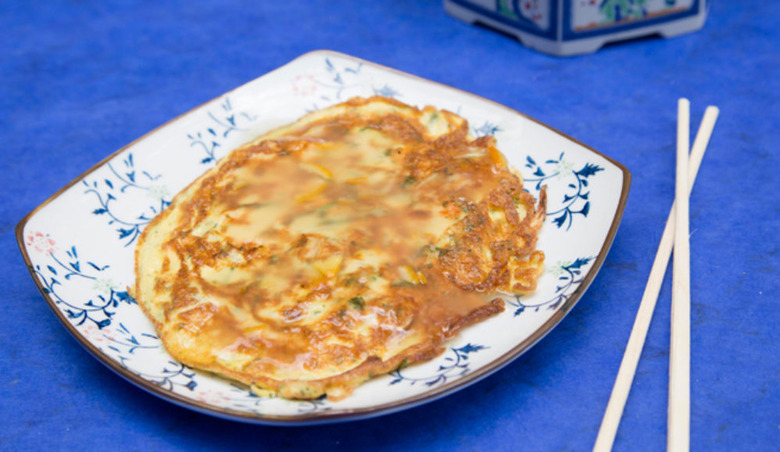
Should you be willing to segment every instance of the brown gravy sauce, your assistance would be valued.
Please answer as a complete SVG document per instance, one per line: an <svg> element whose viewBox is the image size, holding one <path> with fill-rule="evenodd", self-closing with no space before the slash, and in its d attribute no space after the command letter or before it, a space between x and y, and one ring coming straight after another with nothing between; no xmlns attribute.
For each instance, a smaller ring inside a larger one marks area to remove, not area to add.
<svg viewBox="0 0 780 452"><path fill-rule="evenodd" d="M229 350L261 350L263 357L252 364L258 370L292 368L314 370L333 363L358 362L385 349L385 342L416 331L431 337L446 338L467 324L503 310L503 304L485 297L497 283L484 282L486 270L476 260L472 269L461 264L456 275L441 263L460 245L448 242L451 249L440 249L436 243L453 223L472 215L483 223L488 206L472 202L504 184L509 197L521 191L520 181L488 152L470 151L464 130L456 130L442 138L428 141L402 118L390 116L377 123L357 117L312 126L303 137L264 143L242 152L239 164L227 166L190 204L191 220L215 215L223 220L201 236L174 240L175 247L185 265L185 283L201 285L204 296L229 301L201 324ZM489 246L497 232L495 227L476 225L473 232L460 230L455 240L475 246ZM206 267L226 277L222 282L205 276ZM456 281L484 281L468 291ZM253 159L252 154L276 153L271 159ZM243 276L234 280L229 277L230 271L240 271ZM502 276L500 267L493 278L499 282ZM476 254L477 248L457 251ZM466 158L456 154L476 154Z"/></svg>

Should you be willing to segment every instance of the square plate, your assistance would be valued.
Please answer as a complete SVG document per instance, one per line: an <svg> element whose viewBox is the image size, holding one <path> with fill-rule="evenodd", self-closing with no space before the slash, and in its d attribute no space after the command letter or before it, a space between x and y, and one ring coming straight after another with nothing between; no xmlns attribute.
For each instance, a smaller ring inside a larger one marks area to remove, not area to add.
<svg viewBox="0 0 780 452"><path fill-rule="evenodd" d="M229 419L268 424L307 424L363 418L393 412L436 399L478 381L518 357L554 328L578 301L598 271L615 236L628 196L631 175L624 166L567 136L509 108L471 94L336 52L318 51L301 56L290 63L197 108L147 134L108 157L43 203L17 224L17 240L30 271L44 298L71 334L94 356L125 379L156 395L187 408ZM343 401L294 401L254 396L247 388L179 364L166 353L154 329L126 288L134 285L134 247L144 226L169 203L172 197L232 149L273 128L296 121L303 114L358 96L390 96L414 106L431 105L457 113L469 120L472 135L494 134L500 149L525 178L525 188L534 194L547 184L548 214L537 244L545 253L547 266L536 291L530 296L508 298L505 312L462 331L439 358L370 380Z"/></svg>

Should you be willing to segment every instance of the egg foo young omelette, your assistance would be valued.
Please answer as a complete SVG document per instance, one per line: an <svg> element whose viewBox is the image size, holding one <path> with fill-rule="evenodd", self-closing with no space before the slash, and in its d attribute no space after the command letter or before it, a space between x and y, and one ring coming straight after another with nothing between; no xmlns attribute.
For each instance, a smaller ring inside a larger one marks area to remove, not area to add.
<svg viewBox="0 0 780 452"><path fill-rule="evenodd" d="M388 98L358 98L306 115L293 124L272 131L230 153L185 189L144 229L137 246L135 295L171 355L184 364L248 384L255 392L295 399L342 399L369 378L440 355L446 341L465 327L503 311L505 302L496 294L533 292L543 269L544 254L534 248L545 214L544 190L538 202L522 188L522 178L510 169L491 136L472 138L465 118L429 107L418 109Z"/></svg>

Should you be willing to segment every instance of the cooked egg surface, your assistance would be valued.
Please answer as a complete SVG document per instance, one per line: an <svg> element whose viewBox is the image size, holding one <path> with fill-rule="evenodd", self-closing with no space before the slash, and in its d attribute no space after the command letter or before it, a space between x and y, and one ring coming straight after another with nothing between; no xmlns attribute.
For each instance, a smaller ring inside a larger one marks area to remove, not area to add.
<svg viewBox="0 0 780 452"><path fill-rule="evenodd" d="M273 131L237 149L185 189L145 229L136 248L136 299L155 325L168 352L180 362L253 386L256 390L289 398L308 399L326 395L334 401L345 397L367 379L440 354L444 342L466 326L501 312L504 305L497 292L520 293L534 290L543 268L544 254L534 248L544 217L544 191L538 202L522 188L522 178L508 167L492 137L471 138L466 120L452 113L428 107L419 110L388 98L358 98L305 116L295 123Z"/></svg>

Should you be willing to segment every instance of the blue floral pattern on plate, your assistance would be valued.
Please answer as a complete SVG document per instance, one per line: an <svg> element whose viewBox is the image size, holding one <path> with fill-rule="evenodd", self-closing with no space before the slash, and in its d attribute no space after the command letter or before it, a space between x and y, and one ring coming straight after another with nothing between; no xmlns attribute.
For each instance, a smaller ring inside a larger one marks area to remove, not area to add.
<svg viewBox="0 0 780 452"><path fill-rule="evenodd" d="M574 164L564 159L564 155L562 151L558 157L545 160L542 164L537 163L531 156L526 156L524 167L531 171L530 175L525 177L524 181L532 184L537 192L553 178L565 179L568 192L560 199L551 207L548 200L547 216L554 216L553 222L559 229L565 225L567 230L571 227L576 215L587 217L590 210L589 192L587 188L589 183L588 179L604 169L593 163L586 163L578 170L573 169Z"/></svg>
<svg viewBox="0 0 780 452"><path fill-rule="evenodd" d="M434 373L423 376L411 376L405 375L404 370L405 366L403 363L400 368L390 373L393 378L388 385L394 385L403 382L412 385L421 383L429 387L441 384L445 384L449 378L463 376L470 372L469 356L473 354L489 347L469 343L460 347L450 347L443 358L439 360L440 364Z"/></svg>
<svg viewBox="0 0 780 452"><path fill-rule="evenodd" d="M518 295L513 298L506 301L515 308L513 315L518 316L528 309L538 311L542 306L549 310L558 308L563 303L569 299L572 293L582 281L582 274L585 267L595 259L591 257L587 258L578 258L572 262L568 263L560 263L552 268L549 272L553 273L558 278L558 284L553 295L549 298L540 301L536 301L525 303L522 296Z"/></svg>
<svg viewBox="0 0 780 452"><path fill-rule="evenodd" d="M356 418L397 410L456 390L495 367L498 359L520 355L528 346L524 340L552 328L575 303L579 287L594 277L616 229L627 194L628 171L615 162L522 115L481 98L344 55L326 51L311 53L175 120L135 142L45 203L19 224L17 236L31 272L45 299L68 329L102 361L124 377L162 397L203 412L258 423L313 423ZM405 368L367 382L344 400L295 401L257 396L244 387L183 366L169 357L150 323L126 289L134 285L133 246L144 226L171 202L171 194L179 191L227 152L255 136L310 112L353 97L378 94L395 97L419 106L431 105L457 112L469 120L473 136L493 135L509 160L523 174L529 192L548 185L548 216L538 243L547 256L548 269L540 280L537 292L523 297L506 297L507 311L465 330L448 344L446 352L432 361Z"/></svg>
<svg viewBox="0 0 780 452"><path fill-rule="evenodd" d="M126 157L121 159L121 170L117 168L111 161L105 165L110 171L110 175L105 177L101 180L93 180L83 179L82 184L85 188L84 194L94 195L99 205L92 211L93 215L107 217L109 225L115 225L120 240L124 241L124 246L129 246L134 243L141 232L142 227L161 211L170 204L168 189L160 183L161 174L153 175L146 171L138 171L135 167L132 153L128 153ZM115 203L122 197L126 196L128 191L144 191L152 204L139 212L132 211L128 212L115 208Z"/></svg>
<svg viewBox="0 0 780 452"><path fill-rule="evenodd" d="M135 304L135 300L125 291L119 290L113 280L103 274L110 266L94 264L94 262L80 259L75 246L70 247L63 256L56 256L55 242L47 236L40 233L36 233L27 239L29 244L37 240L47 245L45 249L37 248L47 254L49 258L49 262L45 264L36 264L31 271L37 276L42 285L44 293L49 296L75 325L90 323L100 328L110 325L120 303ZM61 295L60 290L66 285L75 285L90 286L91 294L85 299L72 300Z"/></svg>
<svg viewBox="0 0 780 452"><path fill-rule="evenodd" d="M219 153L224 146L225 141L232 132L246 130L250 123L257 119L257 116L247 111L235 111L230 99L227 95L219 104L217 108L211 108L206 112L207 118L205 126L202 130L186 134L190 141L190 147L198 149L202 164L214 164L219 157Z"/></svg>

